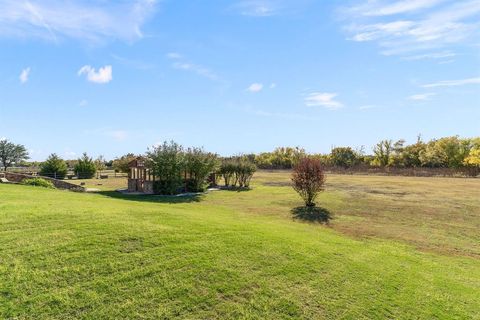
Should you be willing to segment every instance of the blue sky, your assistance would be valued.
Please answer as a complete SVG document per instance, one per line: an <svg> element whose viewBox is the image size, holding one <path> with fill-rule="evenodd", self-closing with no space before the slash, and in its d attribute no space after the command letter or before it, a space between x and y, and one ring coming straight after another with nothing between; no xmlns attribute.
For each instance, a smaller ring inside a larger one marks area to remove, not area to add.
<svg viewBox="0 0 480 320"><path fill-rule="evenodd" d="M93 156L103 155L109 159L129 152L142 153L150 146L162 141L173 139L187 146L200 146L223 155L271 150L278 146L301 146L312 152L328 152L332 146L364 146L368 152L374 143L385 138L415 140L419 133L426 139L451 135L480 136L480 0L450 1L444 0L350 1L278 0L248 0L216 1L194 0L162 0L112 1L0 0L0 136L28 146L32 159L41 160L53 152L67 158L77 158L84 150Z"/></svg>

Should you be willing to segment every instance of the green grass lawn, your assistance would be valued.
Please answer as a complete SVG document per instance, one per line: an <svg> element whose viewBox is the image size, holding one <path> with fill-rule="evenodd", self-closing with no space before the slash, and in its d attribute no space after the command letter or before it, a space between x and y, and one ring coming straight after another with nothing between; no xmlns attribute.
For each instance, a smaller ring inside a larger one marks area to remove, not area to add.
<svg viewBox="0 0 480 320"><path fill-rule="evenodd" d="M255 178L252 190L243 192L219 191L195 198L178 198L121 196L109 190L123 183L121 179L102 187L102 192L93 194L77 193L16 185L0 185L0 319L216 319L291 319L480 319L480 179L407 178L328 175L327 191L319 198L319 203L333 218L326 224L303 220L292 215L292 210L302 204L288 185L289 174L261 172Z"/></svg>

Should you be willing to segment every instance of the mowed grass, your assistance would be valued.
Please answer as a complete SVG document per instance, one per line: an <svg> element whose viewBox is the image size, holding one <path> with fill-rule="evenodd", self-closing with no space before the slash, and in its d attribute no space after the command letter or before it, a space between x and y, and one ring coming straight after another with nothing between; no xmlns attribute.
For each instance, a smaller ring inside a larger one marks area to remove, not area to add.
<svg viewBox="0 0 480 320"><path fill-rule="evenodd" d="M25 319L216 319L333 319L480 319L480 180L351 176L329 176L327 190L317 202L334 217L327 225L293 218L291 210L302 204L288 185L289 174L261 172L255 178L252 190L243 192L219 191L195 198L125 197L106 189L98 194L84 194L22 186L0 185L0 318Z"/></svg>

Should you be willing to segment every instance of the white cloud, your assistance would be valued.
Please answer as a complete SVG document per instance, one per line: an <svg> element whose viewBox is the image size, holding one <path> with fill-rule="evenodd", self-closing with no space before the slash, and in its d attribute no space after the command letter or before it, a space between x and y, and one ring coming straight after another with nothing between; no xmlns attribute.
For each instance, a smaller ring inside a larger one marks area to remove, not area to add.
<svg viewBox="0 0 480 320"><path fill-rule="evenodd" d="M422 85L422 87L427 88L444 87L459 86L471 84L480 84L480 77L476 77L478 78L472 78L456 80L451 80L439 81L439 82Z"/></svg>
<svg viewBox="0 0 480 320"><path fill-rule="evenodd" d="M201 65L190 62L185 59L183 55L175 52L171 52L165 56L169 59L174 60L172 67L176 69L193 72L199 75L207 78L211 80L220 80L219 76L214 72L208 68Z"/></svg>
<svg viewBox="0 0 480 320"><path fill-rule="evenodd" d="M168 57L166 58L173 59L181 59L182 57L182 55L178 53L174 52L171 52L166 55Z"/></svg>
<svg viewBox="0 0 480 320"><path fill-rule="evenodd" d="M436 95L436 93L424 93L422 94L418 94L412 95L408 97L409 100L418 101L425 101L430 100L431 97Z"/></svg>
<svg viewBox="0 0 480 320"><path fill-rule="evenodd" d="M272 16L278 14L280 8L278 6L275 2L267 0L244 0L237 3L233 6L234 9L240 12L240 14L248 16L261 17L265 17Z"/></svg>
<svg viewBox="0 0 480 320"><path fill-rule="evenodd" d="M304 100L306 105L309 106L320 106L324 107L328 109L335 110L343 107L343 104L340 102L333 99L339 95L336 93L329 93L313 92L308 95Z"/></svg>
<svg viewBox="0 0 480 320"><path fill-rule="evenodd" d="M451 57L456 53L452 52L445 54L432 54L431 51L447 48L452 49L460 44L467 45L468 41L479 34L480 22L480 1L476 0L458 1L434 0L417 0L391 1L382 0L378 1L367 1L365 4L343 11L352 22L346 29L351 35L350 39L358 42L375 41L381 49L381 53L385 55L409 55L411 60L431 58L444 58ZM424 52L429 51L423 54L412 55L413 52ZM401 19L395 15L400 13L404 14Z"/></svg>
<svg viewBox="0 0 480 320"><path fill-rule="evenodd" d="M277 84L275 83L271 83L270 85L270 89L273 89L277 87Z"/></svg>
<svg viewBox="0 0 480 320"><path fill-rule="evenodd" d="M203 66L187 62L175 62L173 65L174 68L187 71L191 71L199 75L207 78L211 80L217 80L220 78L214 72L207 68Z"/></svg>
<svg viewBox="0 0 480 320"><path fill-rule="evenodd" d="M29 79L30 71L31 71L30 67L23 69L20 74L19 79L22 84L26 83Z"/></svg>
<svg viewBox="0 0 480 320"><path fill-rule="evenodd" d="M79 106L82 107L84 107L88 105L88 101L84 99L85 100L81 100L79 103Z"/></svg>
<svg viewBox="0 0 480 320"><path fill-rule="evenodd" d="M248 91L255 93L262 91L263 87L263 84L259 83L253 83L247 88L247 92Z"/></svg>
<svg viewBox="0 0 480 320"><path fill-rule="evenodd" d="M88 65L84 65L78 72L79 77L81 75L86 74L87 80L91 82L102 84L110 82L112 79L112 66L109 65L102 67L97 71L92 67Z"/></svg>
<svg viewBox="0 0 480 320"><path fill-rule="evenodd" d="M436 59L451 58L455 56L456 56L456 54L452 52L435 52L433 53L428 53L419 55L409 56L403 58L401 59L408 60L417 60L432 59Z"/></svg>
<svg viewBox="0 0 480 320"><path fill-rule="evenodd" d="M389 1L370 1L364 6L362 11L362 7L355 8L361 11L363 15L368 16L385 16L417 11L421 9L429 8L434 6L446 0L404 0L395 2Z"/></svg>
<svg viewBox="0 0 480 320"><path fill-rule="evenodd" d="M32 37L41 38L57 42L61 38L65 37L97 42L107 39L117 39L132 41L143 37L141 30L142 26L155 10L156 0L113 1L115 2L76 0L67 1L59 0L0 0L0 36L27 38Z"/></svg>

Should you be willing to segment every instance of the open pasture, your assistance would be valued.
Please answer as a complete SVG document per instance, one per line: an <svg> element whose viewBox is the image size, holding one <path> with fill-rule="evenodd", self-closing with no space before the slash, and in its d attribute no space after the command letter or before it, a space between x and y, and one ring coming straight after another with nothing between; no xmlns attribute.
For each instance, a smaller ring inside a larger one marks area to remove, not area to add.
<svg viewBox="0 0 480 320"><path fill-rule="evenodd" d="M102 189L99 193L85 194L13 185L0 185L0 318L98 319L127 318L153 319L164 318L213 319L218 318L278 319L284 318L313 319L412 319L474 319L480 316L480 179L468 179L328 175L326 190L317 201L322 211L322 216L303 215L296 208L303 204L289 185L289 172L257 172L250 191L217 191L196 197L124 196L112 191L125 185L125 179L91 180L86 187Z"/></svg>

